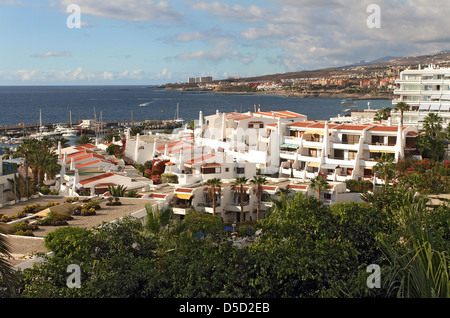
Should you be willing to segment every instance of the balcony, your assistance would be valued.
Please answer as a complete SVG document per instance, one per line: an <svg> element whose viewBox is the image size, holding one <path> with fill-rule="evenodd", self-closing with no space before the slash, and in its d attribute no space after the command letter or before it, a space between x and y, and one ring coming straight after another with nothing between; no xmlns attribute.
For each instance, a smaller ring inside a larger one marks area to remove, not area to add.
<svg viewBox="0 0 450 318"><path fill-rule="evenodd" d="M190 207L188 208L173 207L173 213L179 215L186 215L190 209Z"/></svg>
<svg viewBox="0 0 450 318"><path fill-rule="evenodd" d="M301 138L296 137L292 136L284 136L284 141L285 143L289 143L299 145L301 144Z"/></svg>

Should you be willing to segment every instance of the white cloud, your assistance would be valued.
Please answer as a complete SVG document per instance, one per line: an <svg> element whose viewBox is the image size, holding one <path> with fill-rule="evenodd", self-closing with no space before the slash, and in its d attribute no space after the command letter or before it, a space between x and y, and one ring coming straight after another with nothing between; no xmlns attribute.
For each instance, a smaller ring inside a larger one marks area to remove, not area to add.
<svg viewBox="0 0 450 318"><path fill-rule="evenodd" d="M126 70L121 72L113 72L109 71L95 72L87 71L80 67L72 70L57 70L25 69L8 72L5 71L0 74L0 82L19 83L27 84L38 83L87 83L104 82L125 81L133 82L150 80L159 78L158 74L147 73L140 69L130 71ZM165 76L168 77L170 74L166 72Z"/></svg>
<svg viewBox="0 0 450 318"><path fill-rule="evenodd" d="M171 21L179 20L183 15L183 13L175 9L166 1L140 0L77 0L76 3L81 9L81 15L85 14L105 18L137 22L144 21L154 21L158 20ZM73 3L73 0L60 0L60 3L64 10L69 5Z"/></svg>
<svg viewBox="0 0 450 318"><path fill-rule="evenodd" d="M64 56L68 57L71 56L71 53L67 51L61 52L57 52L49 51L42 54L34 54L30 56L33 57L41 58L50 57L59 57Z"/></svg>

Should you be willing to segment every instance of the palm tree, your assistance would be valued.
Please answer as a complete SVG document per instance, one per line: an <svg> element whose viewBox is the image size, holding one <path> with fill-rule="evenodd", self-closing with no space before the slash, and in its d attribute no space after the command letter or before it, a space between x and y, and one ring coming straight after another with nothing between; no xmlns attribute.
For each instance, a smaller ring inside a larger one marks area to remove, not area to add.
<svg viewBox="0 0 450 318"><path fill-rule="evenodd" d="M69 144L69 140L62 136L54 136L52 139L52 145L54 149L57 149L59 141L61 144L61 148L66 148L70 146Z"/></svg>
<svg viewBox="0 0 450 318"><path fill-rule="evenodd" d="M374 119L374 121L378 121L380 123L383 121L381 120L386 120L390 117L391 113L391 109L390 107L386 107L386 108L381 109L376 112Z"/></svg>
<svg viewBox="0 0 450 318"><path fill-rule="evenodd" d="M395 171L394 158L391 156L385 153L383 153L377 163L373 168L373 171L380 174L380 175L384 180L385 186L385 190L387 189L387 185L389 180L393 177Z"/></svg>
<svg viewBox="0 0 450 318"><path fill-rule="evenodd" d="M442 124L443 120L438 114L430 112L424 119L423 122L423 129L425 133L434 136L432 137L437 137L437 136L442 129Z"/></svg>
<svg viewBox="0 0 450 318"><path fill-rule="evenodd" d="M406 103L402 101L397 103L394 109L395 112L400 112L400 125L403 126L403 113L410 110L410 106Z"/></svg>
<svg viewBox="0 0 450 318"><path fill-rule="evenodd" d="M255 176L249 181L253 184L256 185L256 189L255 190L257 197L257 221L261 220L260 219L261 202L261 198L263 193L263 185L267 183L267 181L266 177L259 176Z"/></svg>
<svg viewBox="0 0 450 318"><path fill-rule="evenodd" d="M39 148L39 143L37 139L25 138L22 142L18 147L17 150L17 154L22 157L24 158L24 162L25 174L27 178L28 176L29 158L32 152Z"/></svg>
<svg viewBox="0 0 450 318"><path fill-rule="evenodd" d="M4 234L7 232L4 226L0 224L0 282L6 286L8 294L13 297L15 294L14 290L16 285L16 279L15 272L11 265L7 259L11 257L10 246L8 243L7 238Z"/></svg>
<svg viewBox="0 0 450 318"><path fill-rule="evenodd" d="M118 203L120 199L120 197L124 197L126 193L127 187L123 185L119 185L117 186L108 186L108 190L110 194L114 199L116 203Z"/></svg>
<svg viewBox="0 0 450 318"><path fill-rule="evenodd" d="M28 181L29 179L28 174L30 157L34 151L36 151L39 147L39 142L37 139L27 138L22 141L22 142L18 147L16 153L20 156L24 158L25 180ZM27 190L27 197L29 196L28 189L28 184L26 188Z"/></svg>
<svg viewBox="0 0 450 318"><path fill-rule="evenodd" d="M218 192L220 196L221 186L221 182L222 182L220 178L213 178L208 180L205 183L203 183L209 187L209 192L212 198L213 204L213 215L216 215L216 193Z"/></svg>
<svg viewBox="0 0 450 318"><path fill-rule="evenodd" d="M86 134L82 134L80 137L80 138L77 142L78 145L80 145L92 143L92 139Z"/></svg>
<svg viewBox="0 0 450 318"><path fill-rule="evenodd" d="M329 183L328 182L324 176L318 175L313 180L312 178L311 183L310 185L313 190L317 190L318 194L318 199L320 200L321 189L327 190L330 189Z"/></svg>
<svg viewBox="0 0 450 318"><path fill-rule="evenodd" d="M244 220L244 195L245 191L244 190L244 186L248 181L248 179L244 177L237 177L232 186L239 187L240 195L241 214L240 219L242 223Z"/></svg>
<svg viewBox="0 0 450 318"><path fill-rule="evenodd" d="M36 180L39 185L42 180L45 173L51 177L55 175L60 171L61 167L58 163L58 155L46 149L42 148L31 153L29 159L29 164L33 171Z"/></svg>

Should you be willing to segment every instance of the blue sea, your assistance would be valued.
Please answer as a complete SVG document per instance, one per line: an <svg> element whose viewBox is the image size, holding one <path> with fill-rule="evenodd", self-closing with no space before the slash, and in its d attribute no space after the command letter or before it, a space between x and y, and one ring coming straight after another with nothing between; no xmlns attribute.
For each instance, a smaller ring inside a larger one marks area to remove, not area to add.
<svg viewBox="0 0 450 318"><path fill-rule="evenodd" d="M40 109L42 113L42 120L43 124L58 123L68 123L70 109L72 122L77 122L83 119L94 119L94 115L99 119L101 115L103 121L126 120L148 120L174 119L178 103L179 107L179 116L186 120L197 119L200 110L206 115L214 114L218 110L222 112L230 112L234 111L243 112L254 109L254 105L260 106L262 111L277 110L289 110L306 115L308 119L325 120L343 113L344 108L341 104L342 99L334 98L288 98L281 96L269 95L218 94L202 92L186 92L165 90L157 87L137 86L0 86L0 126L24 124L38 124ZM376 109L391 106L391 100L371 100L371 108ZM356 101L359 109L366 109L368 100Z"/></svg>

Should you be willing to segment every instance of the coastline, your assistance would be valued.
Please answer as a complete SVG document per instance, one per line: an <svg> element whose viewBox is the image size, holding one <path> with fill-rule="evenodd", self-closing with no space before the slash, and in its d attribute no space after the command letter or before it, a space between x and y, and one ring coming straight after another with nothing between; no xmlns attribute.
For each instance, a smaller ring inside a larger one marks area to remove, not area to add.
<svg viewBox="0 0 450 318"><path fill-rule="evenodd" d="M366 93L362 94L354 93L332 92L320 91L322 92L309 92L303 93L283 91L264 91L260 92L252 91L245 91L213 90L196 89L186 88L177 88L165 87L164 90L171 90L189 93L207 94L228 95L270 95L283 96L287 98L339 98L343 99L364 100L392 100L394 96L392 93Z"/></svg>

